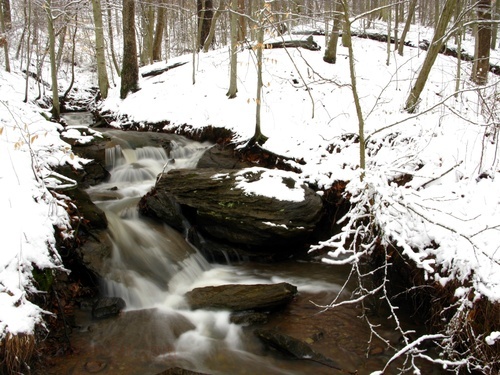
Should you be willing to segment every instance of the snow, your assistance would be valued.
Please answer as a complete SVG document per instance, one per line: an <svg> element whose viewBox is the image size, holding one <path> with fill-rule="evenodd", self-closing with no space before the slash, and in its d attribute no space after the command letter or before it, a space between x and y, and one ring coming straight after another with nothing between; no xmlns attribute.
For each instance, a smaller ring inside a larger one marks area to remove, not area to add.
<svg viewBox="0 0 500 375"><path fill-rule="evenodd" d="M23 104L25 81L21 76L0 72L0 159L0 237L2 242L0 256L0 339L7 334L32 333L36 324L43 322L43 311L36 305L29 301L28 295L37 292L32 276L33 269L62 268L62 263L55 247L54 226L58 226L64 231L69 231L69 220L64 207L64 202L55 198L48 189L61 183L52 170L52 166L67 163L78 167L79 160L72 154L70 146L61 140L59 132L61 125L45 121L38 106Z"/></svg>
<svg viewBox="0 0 500 375"><path fill-rule="evenodd" d="M299 182L295 173L279 170L272 170L256 167L251 168L244 168L236 174L236 183L235 187L241 189L248 195L255 195L278 199L279 200L293 202L300 202L304 200L304 190ZM258 175L258 180L248 180L246 176L249 175ZM293 181L293 186L289 186L288 182Z"/></svg>
<svg viewBox="0 0 500 375"><path fill-rule="evenodd" d="M485 339L486 343L489 345L494 345L496 341L500 340L500 332L496 331L494 332L493 332L488 336Z"/></svg>
<svg viewBox="0 0 500 375"><path fill-rule="evenodd" d="M337 181L348 181L347 190L353 202L372 202L375 223L382 229L385 241L397 241L407 256L426 272L427 277L443 284L455 279L462 283L456 291L457 296L485 297L494 302L500 302L500 185L498 149L498 129L499 115L496 101L498 77L490 75L490 84L479 90L466 79L461 84L461 92L454 98L456 59L439 55L423 93L417 114L409 115L404 110L405 101L425 56L422 50L407 48L403 57L393 53L387 67L386 44L355 38L356 77L363 110L367 140L367 167L361 182L359 166L358 122L352 97L346 48L339 47L337 65L322 62L323 53L299 49L264 49L264 83L261 125L263 134L269 137L264 148L302 163L289 161L301 174L273 170L265 171L257 166L251 170L263 173L259 181L246 180L244 170L237 185L247 193L297 201L303 200L302 183L328 189ZM61 130L69 138L78 137L79 129L65 129L44 119L36 105L23 103L25 81L21 76L0 71L0 184L1 188L0 209L2 249L0 257L0 339L8 333L30 333L43 319L43 311L28 300L28 294L37 292L31 274L33 268L61 268L61 261L55 250L54 225L71 230L61 197L54 197L49 189L58 184L67 184L51 172L53 167L66 162L76 166L83 162L72 154L70 146L60 139ZM140 78L140 89L123 100L119 99L119 86L113 88L99 109L117 114L116 127L134 121L138 123L169 121L168 129L187 124L195 129L210 125L230 129L235 133L234 142L242 143L253 135L255 124L256 71L254 51L245 49L238 53L238 95L228 100L226 93L229 83L229 51L222 49L198 55L194 64L196 81L193 85L191 56L179 56L168 61L169 65L178 62L190 62L155 77ZM332 246L330 261L334 262L351 254L338 247L337 237L316 246ZM416 41L431 37L425 28L411 34ZM470 64L462 63L462 77L470 77ZM395 180L406 175L413 177L405 185L397 184ZM166 62L158 62L142 71L164 67ZM498 340L498 331L486 337L488 343ZM94 134L87 131L80 142L88 142ZM289 188L283 178L295 180L295 187ZM315 36L316 43L324 47L324 38ZM498 63L498 55L493 52L492 63Z"/></svg>

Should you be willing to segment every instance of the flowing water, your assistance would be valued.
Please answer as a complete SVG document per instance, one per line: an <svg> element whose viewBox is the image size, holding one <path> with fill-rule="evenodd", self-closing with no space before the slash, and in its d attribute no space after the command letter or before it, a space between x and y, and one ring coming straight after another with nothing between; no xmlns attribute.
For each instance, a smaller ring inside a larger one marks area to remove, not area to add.
<svg viewBox="0 0 500 375"><path fill-rule="evenodd" d="M359 311L353 307L323 312L316 304L328 304L339 291L347 276L347 271L318 263L291 260L277 264L209 264L198 251L185 240L183 235L170 228L139 216L136 206L139 200L154 184L159 173L174 168L192 168L208 145L191 141L175 136L170 136L172 148L168 155L163 148L148 146L147 133L112 131L106 133L113 139L105 154L111 177L109 181L88 190L95 203L105 211L109 222L109 235L113 242L112 271L103 282L102 291L104 295L121 297L127 302L126 310L117 317L103 320L92 320L88 311L82 310L77 313L78 329L71 334L71 343L76 353L55 360L51 374L100 374L153 375L176 366L208 374L336 374L340 372L321 364L306 360L295 360L264 348L252 333L252 328L241 326L230 322L230 314L226 311L190 310L182 295L195 287L233 283L249 284L286 281L298 287L299 295L284 311L271 315L264 328L276 327L311 341L317 349L336 359L341 367L367 374L382 367L388 356L380 345L368 349L367 341L369 333L358 317ZM393 330L389 326L384 331L394 342L398 339Z"/></svg>

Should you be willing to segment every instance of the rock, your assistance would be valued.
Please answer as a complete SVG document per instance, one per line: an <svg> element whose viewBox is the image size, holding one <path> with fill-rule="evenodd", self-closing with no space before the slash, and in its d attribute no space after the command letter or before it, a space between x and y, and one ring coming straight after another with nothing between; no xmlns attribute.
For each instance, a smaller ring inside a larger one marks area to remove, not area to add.
<svg viewBox="0 0 500 375"><path fill-rule="evenodd" d="M230 320L232 323L240 325L247 326L266 323L268 320L268 314L262 312L246 311L239 312L231 313Z"/></svg>
<svg viewBox="0 0 500 375"><path fill-rule="evenodd" d="M157 374L158 375L209 375L207 374L201 373L188 370L179 367L175 367L166 370L162 372Z"/></svg>
<svg viewBox="0 0 500 375"><path fill-rule="evenodd" d="M101 319L111 317L119 314L126 305L124 300L118 297L106 297L102 298L99 298L95 304L92 309L92 317L97 319Z"/></svg>
<svg viewBox="0 0 500 375"><path fill-rule="evenodd" d="M311 188L301 183L295 173L261 168L253 168L240 170L204 168L206 169L178 169L160 175L154 189L140 201L141 213L158 218L162 221L179 230L184 230L185 218L205 237L228 243L237 244L249 251L287 251L303 241L313 232L323 213L322 200ZM246 192L236 185L244 179L248 185L254 186L265 179L271 173L282 175L279 189L290 190L301 193L303 198L296 200L281 199Z"/></svg>
<svg viewBox="0 0 500 375"><path fill-rule="evenodd" d="M257 329L253 332L260 340L268 346L288 355L298 359L305 359L314 361L333 368L339 370L342 368L333 360L313 350L310 345L289 335L284 334L272 329Z"/></svg>
<svg viewBox="0 0 500 375"><path fill-rule="evenodd" d="M108 225L107 219L105 213L98 207L93 203L90 197L87 192L80 188L76 188L65 191L65 194L71 198L74 202L78 209L78 216L82 217L81 225L83 225L87 230L96 229L106 229Z"/></svg>
<svg viewBox="0 0 500 375"><path fill-rule="evenodd" d="M106 368L107 367L107 363L103 361L97 360L93 360L95 361L89 361L85 363L84 367L87 372L92 373L96 373L100 372Z"/></svg>
<svg viewBox="0 0 500 375"><path fill-rule="evenodd" d="M283 306L289 303L297 293L297 288L289 283L279 283L275 284L234 285L234 284L196 288L186 294L187 300L192 309L222 309L235 311L254 310L272 310Z"/></svg>
<svg viewBox="0 0 500 375"><path fill-rule="evenodd" d="M111 259L112 251L112 243L106 231L102 230L92 231L92 235L86 236L86 240L78 247L76 249L77 255L78 253L80 263L95 276L99 279L104 279L110 270L110 264L109 260Z"/></svg>
<svg viewBox="0 0 500 375"><path fill-rule="evenodd" d="M215 145L204 153L200 159L197 164L197 168L213 168L234 169L248 167L253 165L249 162L241 161L240 156L236 150L232 147L223 147L219 145Z"/></svg>

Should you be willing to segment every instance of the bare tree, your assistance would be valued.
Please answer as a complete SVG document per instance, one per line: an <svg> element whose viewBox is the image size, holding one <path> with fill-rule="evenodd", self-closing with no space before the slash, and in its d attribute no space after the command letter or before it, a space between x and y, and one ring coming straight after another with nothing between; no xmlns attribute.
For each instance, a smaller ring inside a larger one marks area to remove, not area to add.
<svg viewBox="0 0 500 375"><path fill-rule="evenodd" d="M4 27L5 31L10 31L12 28L12 16L11 9L10 0L0 0L2 1L0 5L3 16L2 16L4 23Z"/></svg>
<svg viewBox="0 0 500 375"><path fill-rule="evenodd" d="M113 65L119 77L121 74L121 70L118 63L115 52L114 45L114 36L112 24L112 15L110 3L110 0L106 0L107 25L108 31L108 36L110 53L112 58Z"/></svg>
<svg viewBox="0 0 500 375"><path fill-rule="evenodd" d="M5 59L5 71L10 72L9 48L7 38L5 37L0 36L0 46L2 46L3 44ZM6 35L8 20L6 19L4 11L4 7L0 4L0 27L1 31L4 36Z"/></svg>
<svg viewBox="0 0 500 375"><path fill-rule="evenodd" d="M342 0L343 15L344 21L344 31L343 40L348 49L349 65L351 86L351 90L353 95L353 100L355 105L358 122L358 132L360 148L359 153L360 168L362 172L360 176L361 180L364 178L364 171L366 168L366 157L364 128L365 124L357 88L357 83L355 69L355 60L351 37L351 24L348 0Z"/></svg>
<svg viewBox="0 0 500 375"><path fill-rule="evenodd" d="M230 83L228 91L226 95L230 98L235 98L238 90L237 87L237 61L238 27L238 17L237 13L238 5L237 0L231 0L231 17L230 24L231 32L230 63Z"/></svg>
<svg viewBox="0 0 500 375"><path fill-rule="evenodd" d="M122 99L126 98L129 92L134 92L139 89L138 84L139 77L138 72L137 52L135 26L135 0L123 0L123 10L122 8L123 16L123 58L121 74L121 79L120 98Z"/></svg>
<svg viewBox="0 0 500 375"><path fill-rule="evenodd" d="M161 57L162 47L162 42L165 26L165 13L164 0L158 0L158 8L156 14L156 24L152 52L152 57L153 61L159 61L163 58Z"/></svg>
<svg viewBox="0 0 500 375"><path fill-rule="evenodd" d="M458 0L446 0L445 4L442 11L431 43L428 50L423 64L416 81L407 99L405 107L408 112L412 113L414 112L419 101L420 95L425 85L433 65L441 48L444 43L445 32L448 24L454 12Z"/></svg>
<svg viewBox="0 0 500 375"><path fill-rule="evenodd" d="M342 5L340 1L334 0L335 8L334 6L333 25L332 30L328 41L328 45L325 51L325 56L324 54L323 60L328 63L334 64L336 63L337 51L341 19L341 13Z"/></svg>
<svg viewBox="0 0 500 375"><path fill-rule="evenodd" d="M52 117L57 120L60 118L60 105L58 89L57 68L56 64L55 41L56 38L54 28L54 17L52 13L52 0L45 0L44 7L47 16L47 20L49 41L49 51L51 71L52 100Z"/></svg>
<svg viewBox="0 0 500 375"><path fill-rule="evenodd" d="M107 98L109 86L109 83L106 66L104 39L103 24L102 17L101 0L92 0L92 4L94 23L95 28L94 28L96 47L95 45L97 65L98 83L100 92L103 99Z"/></svg>
<svg viewBox="0 0 500 375"><path fill-rule="evenodd" d="M476 6L476 10L478 18L477 33L476 33L474 61L471 78L473 82L479 85L485 85L488 80L489 65L491 37L492 30L491 25L492 14L491 13L491 0L479 0Z"/></svg>
<svg viewBox="0 0 500 375"><path fill-rule="evenodd" d="M257 144L262 145L269 139L261 132L261 115L262 93L263 82L262 78L264 39L265 22L266 18L265 13L266 10L264 0L259 0L259 5L257 9L257 16L256 18L258 23L257 28L257 43L256 48L257 62L257 83L256 106L256 113L255 132L249 144Z"/></svg>
<svg viewBox="0 0 500 375"><path fill-rule="evenodd" d="M212 0L197 0L198 28L198 43L199 49L203 48L203 45L209 34L210 33L211 21L213 17L213 4Z"/></svg>
<svg viewBox="0 0 500 375"><path fill-rule="evenodd" d="M417 0L411 0L409 6L407 17L405 23L400 39L398 49L398 54L402 56L403 56L403 52L405 40L408 32L410 28L412 19L414 16L417 3Z"/></svg>
<svg viewBox="0 0 500 375"><path fill-rule="evenodd" d="M219 6L215 12L212 18L209 33L203 44L203 51L207 53L209 49L212 44L213 46L216 27L217 22L225 8L226 4L226 0L220 0ZM231 21L232 23L232 19L231 17ZM232 28L232 24L231 22L231 26ZM232 29L231 32L232 34Z"/></svg>

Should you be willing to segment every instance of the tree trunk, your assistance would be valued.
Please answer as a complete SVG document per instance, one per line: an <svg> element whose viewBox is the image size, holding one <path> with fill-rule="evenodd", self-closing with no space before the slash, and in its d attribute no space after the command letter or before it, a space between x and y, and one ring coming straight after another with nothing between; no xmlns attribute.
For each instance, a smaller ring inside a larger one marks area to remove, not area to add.
<svg viewBox="0 0 500 375"><path fill-rule="evenodd" d="M142 33L142 49L140 58L141 66L151 64L153 59L152 60L152 55L154 36L154 8L151 4L147 4L141 3L141 13L142 25L141 29Z"/></svg>
<svg viewBox="0 0 500 375"><path fill-rule="evenodd" d="M348 4L348 0L342 0L344 19L344 28L345 38L347 42L348 53L351 85L352 92L358 120L358 132L360 149L359 154L360 167L361 171L360 179L363 180L366 167L366 153L365 148L364 123L364 119L357 89L357 83L355 71L355 62L353 49L351 39L351 29Z"/></svg>
<svg viewBox="0 0 500 375"><path fill-rule="evenodd" d="M139 78L138 73L137 48L136 44L135 21L135 0L123 0L123 43L124 47L123 52L123 56L120 95L120 99L125 99L129 92L134 92L138 90L138 82Z"/></svg>
<svg viewBox="0 0 500 375"><path fill-rule="evenodd" d="M497 47L497 39L498 27L498 23L494 22L492 25L492 29L491 46L490 44L491 49L495 50ZM496 0L494 5L495 9L492 17L495 21L499 21L500 19L499 12L500 14L500 0Z"/></svg>
<svg viewBox="0 0 500 375"><path fill-rule="evenodd" d="M63 98L66 98L69 94L74 84L75 78L75 59L76 43L76 39L78 28L78 12L75 16L75 24L74 31L72 36L71 61L71 80L69 85L67 89L64 94Z"/></svg>
<svg viewBox="0 0 500 375"><path fill-rule="evenodd" d="M477 34L476 33L474 63L472 73L471 80L478 85L486 85L488 79L491 37L491 0L480 0L476 7L478 19Z"/></svg>
<svg viewBox="0 0 500 375"><path fill-rule="evenodd" d="M399 43L398 54L402 56L403 56L404 43L405 43L406 36L410 28L412 19L414 16L417 3L417 0L411 0L409 7L408 13L404 28L401 35Z"/></svg>
<svg viewBox="0 0 500 375"><path fill-rule="evenodd" d="M335 3L333 23L332 31L330 37L328 41L328 45L324 55L323 60L328 63L335 64L336 62L338 41L341 21L340 12L342 8L342 4L338 1L334 1Z"/></svg>
<svg viewBox="0 0 500 375"><path fill-rule="evenodd" d="M154 38L153 45L153 49L152 53L153 61L160 61L162 58L161 54L162 50L162 42L165 26L165 15L164 0L159 0L159 6L157 11L156 20L156 25Z"/></svg>
<svg viewBox="0 0 500 375"><path fill-rule="evenodd" d="M6 72L10 72L11 70L10 68L9 51L8 41L6 37L3 41L0 37L0 44L3 44L5 59L5 68ZM6 30L6 26L7 22L4 16L5 16L3 8L3 7L0 3L0 23L1 31L5 36Z"/></svg>
<svg viewBox="0 0 500 375"><path fill-rule="evenodd" d="M446 0L445 4L442 11L431 43L428 50L423 64L415 84L412 89L406 102L405 109L412 114L414 112L419 101L420 95L425 85L431 69L444 42L443 38L448 24L453 14L455 8L457 4L457 0Z"/></svg>
<svg viewBox="0 0 500 375"><path fill-rule="evenodd" d="M25 88L25 92L24 103L28 102L29 85L29 81L31 61L31 48L32 50L31 42L32 6L31 0L27 0L27 6L25 9L25 13L26 19L25 17L27 32L27 36L26 57L27 61L26 62L26 73ZM27 7L27 12L26 10Z"/></svg>
<svg viewBox="0 0 500 375"><path fill-rule="evenodd" d="M56 63L57 71L59 71L62 59L62 55L63 55L66 37L67 29L67 19L65 16L65 23L61 29L59 33L58 48L56 58Z"/></svg>
<svg viewBox="0 0 500 375"><path fill-rule="evenodd" d="M2 2L0 5L2 8L3 18L2 16L4 23L4 27L5 31L10 31L12 28L12 18L11 11L10 0L1 0Z"/></svg>
<svg viewBox="0 0 500 375"><path fill-rule="evenodd" d="M107 16L108 35L109 41L109 46L113 63L113 65L116 71L118 76L121 76L121 70L117 61L114 49L114 42L112 22L111 6L110 5L109 0L106 0Z"/></svg>
<svg viewBox="0 0 500 375"><path fill-rule="evenodd" d="M392 16L392 7L389 7L386 9L387 13L387 36L386 51L387 55L386 60L386 65L388 66L390 65L391 49L391 36Z"/></svg>
<svg viewBox="0 0 500 375"><path fill-rule="evenodd" d="M56 62L55 43L54 20L52 14L51 4L51 0L46 0L44 6L47 15L49 43L49 51L51 71L52 98L52 118L58 120L60 117L60 106L58 89L57 70Z"/></svg>
<svg viewBox="0 0 500 375"><path fill-rule="evenodd" d="M212 19L209 33L206 39L203 44L203 51L207 53L209 49L212 44L213 44L216 26L217 21L219 18L222 12L225 8L225 0L220 0L220 3L218 8L214 14ZM231 13L231 26L232 28L232 17L233 13ZM231 28L231 33L232 33L232 29Z"/></svg>
<svg viewBox="0 0 500 375"><path fill-rule="evenodd" d="M261 128L261 97L263 84L262 75L263 54L264 42L264 17L262 13L264 9L264 0L259 0L259 6L257 11L260 12L259 18L259 23L257 26L257 45L256 49L257 59L257 83L256 106L256 121L255 132L250 142L251 143L255 143L261 145L267 141L267 137L262 133Z"/></svg>
<svg viewBox="0 0 500 375"><path fill-rule="evenodd" d="M108 94L109 84L106 66L105 50L101 4L101 0L92 0L92 4L95 32L97 69L98 79L98 84L102 99L106 99Z"/></svg>
<svg viewBox="0 0 500 375"><path fill-rule="evenodd" d="M244 42L246 38L246 28L247 20L245 16L245 1L243 0L238 0L238 11L240 15L238 25L239 25L238 32L238 42Z"/></svg>
<svg viewBox="0 0 500 375"><path fill-rule="evenodd" d="M211 23L213 16L213 4L212 0L197 0L198 19L199 41L198 46L199 44L199 49L202 49L205 41L210 33L210 29Z"/></svg>
<svg viewBox="0 0 500 375"><path fill-rule="evenodd" d="M395 11L394 9L395 16L394 39L394 50L396 51L398 48L398 41L399 15L399 3L396 2L394 6L395 6ZM403 7L403 5L400 6Z"/></svg>
<svg viewBox="0 0 500 375"><path fill-rule="evenodd" d="M226 95L231 99L236 97L237 91L237 52L238 24L237 26L239 16L236 13L238 5L236 0L231 0L230 30L231 30L230 66L230 83L228 91Z"/></svg>

